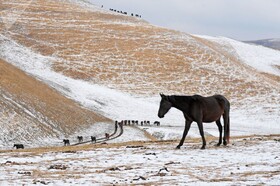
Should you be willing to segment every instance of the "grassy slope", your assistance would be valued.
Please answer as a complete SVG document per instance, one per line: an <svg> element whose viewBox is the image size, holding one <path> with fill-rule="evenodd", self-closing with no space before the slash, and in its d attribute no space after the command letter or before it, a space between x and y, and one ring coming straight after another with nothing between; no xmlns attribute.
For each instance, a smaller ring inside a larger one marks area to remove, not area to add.
<svg viewBox="0 0 280 186"><path fill-rule="evenodd" d="M235 55L224 50L217 44L178 32L153 26L142 20L98 9L92 11L67 2L48 1L38 0L27 6L25 10L13 26L9 28L9 35L22 44L42 54L56 56L57 60L53 65L54 70L74 78L82 79L128 92L151 95L160 92L185 93L190 94L199 93L205 95L210 95L216 93L224 94L235 101L250 96L263 96L268 94L273 88L277 79L261 74L241 63ZM7 9L16 5L5 2ZM266 82L265 78L273 79L273 84Z"/></svg>
<svg viewBox="0 0 280 186"><path fill-rule="evenodd" d="M0 88L1 86L0 105L1 109L0 114L1 122L0 122L3 133L1 136L6 140L20 141L24 140L41 138L59 135L63 134L68 135L80 129L88 126L97 122L108 121L110 120L95 113L85 109L71 100L66 98L45 84L29 76L20 70L0 59Z"/></svg>

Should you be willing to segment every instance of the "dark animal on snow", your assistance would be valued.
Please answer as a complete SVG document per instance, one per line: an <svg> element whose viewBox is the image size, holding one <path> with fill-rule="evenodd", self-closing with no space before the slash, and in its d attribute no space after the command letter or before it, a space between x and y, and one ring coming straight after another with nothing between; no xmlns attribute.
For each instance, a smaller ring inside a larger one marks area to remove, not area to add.
<svg viewBox="0 0 280 186"><path fill-rule="evenodd" d="M77 136L77 138L79 142L79 143L83 142L83 136Z"/></svg>
<svg viewBox="0 0 280 186"><path fill-rule="evenodd" d="M118 122L116 122L115 125L115 131L117 131L118 127Z"/></svg>
<svg viewBox="0 0 280 186"><path fill-rule="evenodd" d="M22 144L14 144L13 148L16 147L16 149L24 149L24 145Z"/></svg>
<svg viewBox="0 0 280 186"><path fill-rule="evenodd" d="M105 133L105 138L108 139L109 139L110 136L109 133Z"/></svg>
<svg viewBox="0 0 280 186"><path fill-rule="evenodd" d="M121 122L119 122L119 125L122 131L123 128L123 121Z"/></svg>
<svg viewBox="0 0 280 186"><path fill-rule="evenodd" d="M204 135L203 126L203 122L213 122L215 121L218 127L219 131L219 141L217 146L220 146L222 142L222 126L220 120L223 116L224 124L224 131L223 144L226 145L229 143L230 133L230 119L229 115L230 109L230 104L228 100L224 96L220 95L216 95L208 97L203 97L199 95L189 96L180 96L174 95L168 96L160 93L161 98L160 107L159 106L158 117L163 118L165 114L169 111L172 106L183 112L185 119L185 127L182 138L177 148L178 150L183 144L186 136L188 132L193 121L197 123L202 140L202 145L201 149L205 149L206 141Z"/></svg>
<svg viewBox="0 0 280 186"><path fill-rule="evenodd" d="M96 137L92 136L91 137L91 142L94 143L92 142L96 143Z"/></svg>
<svg viewBox="0 0 280 186"><path fill-rule="evenodd" d="M64 146L70 145L70 143L69 139L63 139Z"/></svg>
<svg viewBox="0 0 280 186"><path fill-rule="evenodd" d="M159 126L160 124L160 122L159 121L155 121L154 124L155 125Z"/></svg>

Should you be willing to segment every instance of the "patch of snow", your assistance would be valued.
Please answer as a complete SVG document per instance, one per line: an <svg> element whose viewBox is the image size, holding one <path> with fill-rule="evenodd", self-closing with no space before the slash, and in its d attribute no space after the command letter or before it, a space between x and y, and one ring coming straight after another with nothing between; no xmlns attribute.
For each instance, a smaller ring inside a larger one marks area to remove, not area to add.
<svg viewBox="0 0 280 186"><path fill-rule="evenodd" d="M203 38L212 41L222 44L226 44L232 46L235 50L236 52L243 62L252 67L258 70L258 71L273 74L279 76L280 76L280 70L275 65L280 66L280 51L275 50L265 47L257 45L253 45L245 43L231 39L223 37L213 37L209 36L195 35L195 36Z"/></svg>
<svg viewBox="0 0 280 186"><path fill-rule="evenodd" d="M237 139L233 141L234 145L217 147L213 145L209 144L206 150L199 150L201 143L191 143L187 140L180 150L175 150L176 143L150 144L143 144L138 147L130 148L123 146L108 148L104 147L96 148L93 144L91 149L87 151L75 151L34 153L26 152L12 152L0 153L0 170L1 174L0 181L0 185L20 185L24 184L29 185L37 181L50 185L127 185L168 185L271 185L280 185L280 180L279 168L280 164L279 149L280 147L279 138L275 137L275 139L255 138ZM55 166L59 168L50 168Z"/></svg>

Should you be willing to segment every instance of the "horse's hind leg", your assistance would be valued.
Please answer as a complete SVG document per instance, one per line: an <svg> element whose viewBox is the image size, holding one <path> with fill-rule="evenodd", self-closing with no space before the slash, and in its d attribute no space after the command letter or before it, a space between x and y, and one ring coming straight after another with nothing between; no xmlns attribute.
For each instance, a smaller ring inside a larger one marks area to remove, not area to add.
<svg viewBox="0 0 280 186"><path fill-rule="evenodd" d="M229 137L229 114L225 113L223 116L224 124L224 132L223 145L225 145L226 146L228 142L227 141L227 137Z"/></svg>
<svg viewBox="0 0 280 186"><path fill-rule="evenodd" d="M218 146L220 146L222 142L222 126L219 118L216 122L217 125L219 130L219 141L217 145Z"/></svg>

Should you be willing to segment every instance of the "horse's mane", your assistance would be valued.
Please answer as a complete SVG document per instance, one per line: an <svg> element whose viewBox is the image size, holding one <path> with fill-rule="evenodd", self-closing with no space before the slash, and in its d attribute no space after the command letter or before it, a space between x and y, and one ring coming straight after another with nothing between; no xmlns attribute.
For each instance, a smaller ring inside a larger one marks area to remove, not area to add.
<svg viewBox="0 0 280 186"><path fill-rule="evenodd" d="M172 102L172 100L174 101L185 102L189 102L194 100L198 100L203 97L199 95L188 96L184 95L172 95L170 96L169 97L169 98Z"/></svg>

